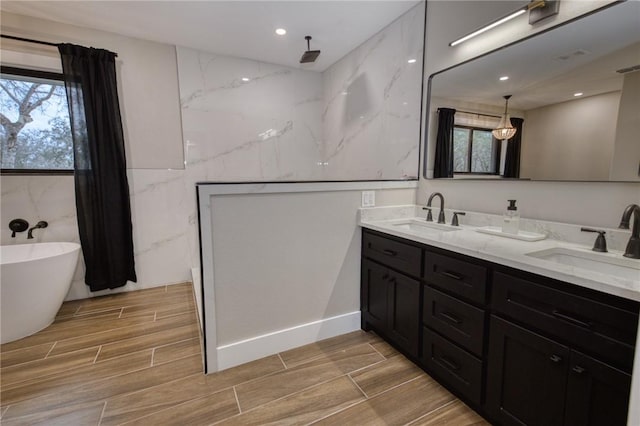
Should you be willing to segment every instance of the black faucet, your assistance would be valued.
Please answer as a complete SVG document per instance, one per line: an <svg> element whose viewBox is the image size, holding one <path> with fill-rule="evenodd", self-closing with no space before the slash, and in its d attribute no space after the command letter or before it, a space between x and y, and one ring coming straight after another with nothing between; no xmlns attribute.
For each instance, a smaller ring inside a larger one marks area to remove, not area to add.
<svg viewBox="0 0 640 426"><path fill-rule="evenodd" d="M640 259L640 207L636 204L632 204L627 206L623 213L619 227L621 229L629 229L629 225L632 214L634 214L634 218L631 236L627 245L624 256L629 258Z"/></svg>
<svg viewBox="0 0 640 426"><path fill-rule="evenodd" d="M441 202L440 211L438 217L438 223L445 223L444 206L444 198L442 194L438 192L434 192L436 193L432 193L428 199L426 207L423 207L423 210L428 210L426 221L433 221L431 210L431 204L434 197L438 196Z"/></svg>
<svg viewBox="0 0 640 426"><path fill-rule="evenodd" d="M28 230L27 240L28 239L32 239L34 238L32 234L33 230L35 229L46 228L48 225L49 224L45 221L39 221L36 225Z"/></svg>

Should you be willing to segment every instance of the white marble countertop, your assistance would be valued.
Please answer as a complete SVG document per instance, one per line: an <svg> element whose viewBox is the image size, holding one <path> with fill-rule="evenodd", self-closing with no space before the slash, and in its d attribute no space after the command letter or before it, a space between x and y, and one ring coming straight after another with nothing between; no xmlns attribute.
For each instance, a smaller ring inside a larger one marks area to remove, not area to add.
<svg viewBox="0 0 640 426"><path fill-rule="evenodd" d="M549 238L539 241L529 242L475 232L476 226L462 224L459 231L445 232L430 235L417 233L394 226L410 219L425 221L424 217L415 217L416 209L409 206L404 206L392 214L388 208L383 214L372 214L361 209L358 222L359 226L410 240L518 269L632 300L640 301L640 271L637 279L628 279L534 257L526 255L530 253L555 248L565 248L592 253L591 246ZM598 254L599 257L622 258L623 251L609 250L611 252ZM595 239L592 233L589 238ZM554 235L553 231L546 234Z"/></svg>

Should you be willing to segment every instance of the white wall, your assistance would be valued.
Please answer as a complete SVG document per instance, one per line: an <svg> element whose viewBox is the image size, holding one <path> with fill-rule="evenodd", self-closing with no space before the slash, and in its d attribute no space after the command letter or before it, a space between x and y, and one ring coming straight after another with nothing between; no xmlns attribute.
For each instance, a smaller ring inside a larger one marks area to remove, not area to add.
<svg viewBox="0 0 640 426"><path fill-rule="evenodd" d="M640 202L640 192L637 184L623 183L549 182L487 181L475 182L465 181L427 180L421 177L417 199L419 203L425 203L429 194L435 191L442 191L447 201L447 207L491 213L500 213L505 209L507 198L517 198L522 216L538 219L554 220L596 226L616 226L626 204ZM521 5L518 1L477 2L473 1L431 1L427 6L426 66L425 81L433 73L484 53L609 3L610 1L564 1L560 3L560 14L533 27L528 24L526 17L517 18L504 25L456 47L449 47L448 43Z"/></svg>
<svg viewBox="0 0 640 426"><path fill-rule="evenodd" d="M376 190L376 205L414 204L416 181L410 182L343 182L200 185L199 191L202 243L207 371L211 372L336 335L359 329L360 239L360 230L357 224L357 210L361 202L361 190Z"/></svg>
<svg viewBox="0 0 640 426"><path fill-rule="evenodd" d="M613 156L610 169L611 174L610 178L614 180L640 181L640 71L635 71L624 75L622 95L620 101L619 113L616 127L615 144Z"/></svg>
<svg viewBox="0 0 640 426"><path fill-rule="evenodd" d="M614 149L616 129L613 125L617 120L621 92L611 92L603 94L581 98L526 111L522 140L521 165L520 177L538 180L576 180L609 181L610 165Z"/></svg>

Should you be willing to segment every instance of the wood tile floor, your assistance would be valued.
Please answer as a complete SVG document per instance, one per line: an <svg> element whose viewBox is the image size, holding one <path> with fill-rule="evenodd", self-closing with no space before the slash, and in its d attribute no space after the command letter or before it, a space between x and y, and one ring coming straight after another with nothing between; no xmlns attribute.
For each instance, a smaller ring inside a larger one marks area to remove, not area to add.
<svg viewBox="0 0 640 426"><path fill-rule="evenodd" d="M207 425L212 424L245 425L285 424L366 425L487 425L485 421L376 335L359 331L284 352L211 375L202 375L200 340L191 285L187 283L65 303L51 326L37 334L0 346L0 424L5 425Z"/></svg>

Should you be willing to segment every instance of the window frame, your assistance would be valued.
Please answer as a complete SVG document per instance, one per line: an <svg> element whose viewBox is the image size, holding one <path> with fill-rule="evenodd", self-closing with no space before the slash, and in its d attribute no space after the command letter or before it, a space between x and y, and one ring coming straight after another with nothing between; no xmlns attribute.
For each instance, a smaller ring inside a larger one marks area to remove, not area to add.
<svg viewBox="0 0 640 426"><path fill-rule="evenodd" d="M22 68L11 66L0 65L0 74L39 78L64 82L64 77L62 73ZM6 176L15 175L25 176L30 175L74 175L74 169L8 169L0 168L0 175Z"/></svg>
<svg viewBox="0 0 640 426"><path fill-rule="evenodd" d="M473 131L486 131L490 132L493 130L487 128L472 126L454 124L454 132L456 128L466 129L470 130L468 139L467 140L467 145L468 149L467 156L468 171L460 172L462 171L453 171L455 177L456 174L463 175L471 175L494 176L500 176L500 145L498 140L492 137L492 142L495 148L495 167L493 172L471 172L473 149Z"/></svg>

